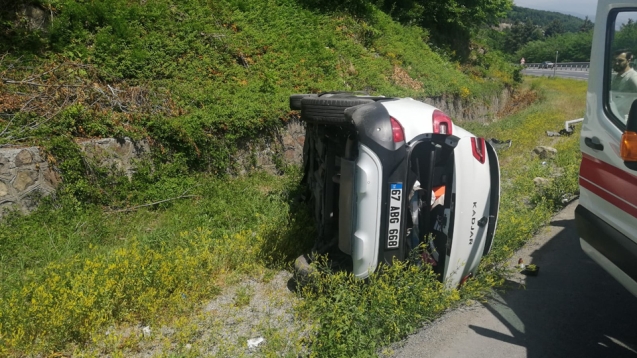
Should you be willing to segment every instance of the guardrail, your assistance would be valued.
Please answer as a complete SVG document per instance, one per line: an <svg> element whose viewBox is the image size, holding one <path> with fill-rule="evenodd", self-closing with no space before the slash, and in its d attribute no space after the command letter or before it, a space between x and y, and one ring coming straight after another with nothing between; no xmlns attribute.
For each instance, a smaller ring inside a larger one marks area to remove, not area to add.
<svg viewBox="0 0 637 358"><path fill-rule="evenodd" d="M556 69L565 70L584 71L588 71L590 66L590 62L564 62L562 63L558 63L554 65ZM534 68L538 69L542 68L546 68L548 67L543 67L542 63L526 63L523 67L532 69ZM553 65L547 68L549 69L553 69Z"/></svg>

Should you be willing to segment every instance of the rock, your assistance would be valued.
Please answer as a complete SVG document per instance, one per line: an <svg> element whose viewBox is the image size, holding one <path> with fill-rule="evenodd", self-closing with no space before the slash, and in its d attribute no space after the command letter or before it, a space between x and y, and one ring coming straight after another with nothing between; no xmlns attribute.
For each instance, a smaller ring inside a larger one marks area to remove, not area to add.
<svg viewBox="0 0 637 358"><path fill-rule="evenodd" d="M296 141L294 139L292 135L288 134L287 134L282 137L283 146L286 148L290 148L290 147L294 148L295 144Z"/></svg>
<svg viewBox="0 0 637 358"><path fill-rule="evenodd" d="M30 164L33 162L33 156L31 152L25 149L21 151L16 155L15 159L15 163L16 167L18 167Z"/></svg>
<svg viewBox="0 0 637 358"><path fill-rule="evenodd" d="M9 189L5 183L0 181L0 197L6 196L9 192Z"/></svg>
<svg viewBox="0 0 637 358"><path fill-rule="evenodd" d="M43 176L44 178L49 184L52 188L56 188L60 184L62 180L59 174L50 168L46 168L43 172Z"/></svg>
<svg viewBox="0 0 637 358"><path fill-rule="evenodd" d="M28 20L24 24L27 28L27 29L32 31L37 30L43 30L47 26L49 22L47 14L43 9L37 6L23 6L21 10L22 15Z"/></svg>
<svg viewBox="0 0 637 358"><path fill-rule="evenodd" d="M0 204L0 216L1 216L5 213L16 209L16 203L12 201L1 201Z"/></svg>
<svg viewBox="0 0 637 358"><path fill-rule="evenodd" d="M0 154L0 176L4 175L5 176L10 177L11 175L10 165L11 163L9 159L3 155Z"/></svg>
<svg viewBox="0 0 637 358"><path fill-rule="evenodd" d="M18 192L22 192L34 184L38 177L37 173L31 170L22 170L24 171L19 171L13 184L13 186Z"/></svg>
<svg viewBox="0 0 637 358"><path fill-rule="evenodd" d="M124 172L130 179L136 170L136 161L146 156L150 153L150 148L148 144L145 140L134 142L129 138L103 138L89 140L79 143L86 157L94 161L101 167L109 169L115 173L120 172Z"/></svg>
<svg viewBox="0 0 637 358"><path fill-rule="evenodd" d="M304 281L315 271L314 267L310 265L310 261L308 255L301 255L295 260L294 267L296 278L299 281Z"/></svg>
<svg viewBox="0 0 637 358"><path fill-rule="evenodd" d="M549 179L544 178L540 177L537 177L533 179L533 181L536 186L537 187L541 188L549 186L551 182Z"/></svg>
<svg viewBox="0 0 637 358"><path fill-rule="evenodd" d="M557 154L557 150L554 148L546 146L539 146L533 149L533 151L538 155L540 159L545 159L552 158Z"/></svg>

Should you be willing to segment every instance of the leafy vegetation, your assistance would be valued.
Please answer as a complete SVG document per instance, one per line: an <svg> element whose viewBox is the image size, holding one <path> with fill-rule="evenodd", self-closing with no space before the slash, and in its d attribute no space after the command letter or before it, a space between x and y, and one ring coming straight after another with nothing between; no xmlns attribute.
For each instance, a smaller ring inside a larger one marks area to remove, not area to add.
<svg viewBox="0 0 637 358"><path fill-rule="evenodd" d="M530 22L542 28L548 28L555 25L555 23L559 23L565 32L579 32L586 21L575 16L560 13L551 11L538 10L516 6L514 6L507 14L505 18L502 22L512 23L519 22L521 23Z"/></svg>
<svg viewBox="0 0 637 358"><path fill-rule="evenodd" d="M559 61L566 62L588 61L590 57L590 44L592 37L593 24L588 18L582 19L576 17L555 12L536 10L514 6L500 23L501 30L489 29L482 29L482 36L488 37L491 47L505 53L511 61L518 62L523 56L527 62L540 62L555 59L555 51L565 55L559 57Z"/></svg>
<svg viewBox="0 0 637 358"><path fill-rule="evenodd" d="M635 53L637 50L637 23L632 20L633 19L628 19L628 21L620 25L619 29L615 34L613 44L613 50L622 50L627 49Z"/></svg>
<svg viewBox="0 0 637 358"><path fill-rule="evenodd" d="M420 98L445 94L461 95L467 100L479 101L481 96L500 92L503 86L513 85L513 67L503 61L485 66L491 59L483 57L474 65L462 65L436 53L426 44L430 39L429 33L418 26L402 26L368 3L358 17L289 0L206 1L202 0L137 2L127 0L80 2L65 0L27 2L15 0L15 9L28 5L46 15L46 28L29 28L32 19L26 11L3 12L3 27L0 51L7 52L0 62L3 103L0 109L0 145L46 144L53 137L70 138L104 136L152 138L156 164L181 163L190 170L224 173L229 166L228 160L239 138L250 138L280 127L291 117L286 101L290 94L336 90L362 90L374 94ZM93 202L106 203L93 195Z"/></svg>
<svg viewBox="0 0 637 358"><path fill-rule="evenodd" d="M401 1L382 1L380 7L394 18L404 23L413 23L429 30L433 34L432 39L436 46L454 54L454 56L465 60L470 56L470 45L472 41L472 35L479 29L484 26L496 25L512 6L512 0L481 0L477 1L457 0L443 0L429 1L425 4L411 0L403 0Z"/></svg>
<svg viewBox="0 0 637 358"><path fill-rule="evenodd" d="M587 32L569 33L559 35L543 40L532 41L528 43L517 52L517 57L524 57L529 62L555 61L556 51L559 51L558 62L589 62L592 43L592 31Z"/></svg>
<svg viewBox="0 0 637 358"><path fill-rule="evenodd" d="M229 276L256 275L271 268L282 268L308 245L302 238L312 235L310 220L306 210L293 201L299 177L295 175L279 178L262 174L256 174L250 177L229 181L204 176L191 178L185 185L191 185L196 198L176 204L164 210L141 210L129 213L105 213L99 209L87 210L73 202L60 202L43 206L32 216L17 216L0 225L0 247L2 292L0 296L0 356L19 356L26 352L53 352L104 337L105 327L117 322L159 322L179 314L186 314L199 307L201 300L212 297L221 290ZM172 190L173 183L154 186L154 190Z"/></svg>

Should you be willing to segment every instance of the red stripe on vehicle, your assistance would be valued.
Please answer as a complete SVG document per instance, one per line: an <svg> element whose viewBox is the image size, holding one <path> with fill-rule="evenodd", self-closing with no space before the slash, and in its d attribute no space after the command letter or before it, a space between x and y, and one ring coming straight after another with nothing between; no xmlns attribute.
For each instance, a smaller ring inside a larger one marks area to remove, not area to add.
<svg viewBox="0 0 637 358"><path fill-rule="evenodd" d="M636 208L625 201L611 194L607 191L601 188L590 182L584 178L580 177L579 182L580 186L588 190L592 193L598 196L604 200L615 206L621 210L636 218L637 218L637 208Z"/></svg>
<svg viewBox="0 0 637 358"><path fill-rule="evenodd" d="M633 206L637 206L637 176L631 174L587 154L583 153L580 171L580 185L584 186L581 179L585 179L595 185L601 190L607 192L607 195L598 195L611 203L612 201L606 197L611 196L624 201Z"/></svg>

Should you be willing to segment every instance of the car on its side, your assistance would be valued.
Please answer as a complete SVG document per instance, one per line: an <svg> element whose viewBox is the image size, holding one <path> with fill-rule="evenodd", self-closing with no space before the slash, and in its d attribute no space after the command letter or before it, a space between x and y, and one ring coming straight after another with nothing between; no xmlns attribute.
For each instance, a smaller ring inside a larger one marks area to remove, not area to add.
<svg viewBox="0 0 637 358"><path fill-rule="evenodd" d="M545 61L540 64L540 68L545 69L552 69L554 67L554 63L550 61Z"/></svg>
<svg viewBox="0 0 637 358"><path fill-rule="evenodd" d="M491 250L496 228L500 196L500 172L496 151L488 142L454 124L449 116L431 105L409 98L392 98L335 92L330 93L290 96L290 108L301 111L301 119L306 125L304 152L304 180L313 206L318 235L311 253L298 258L296 264L297 272L303 271L317 254L325 253L337 266L351 271L356 278L365 279L382 264L390 265L395 260L410 260L419 265L429 264L450 287L455 287L476 273L480 259Z"/></svg>

